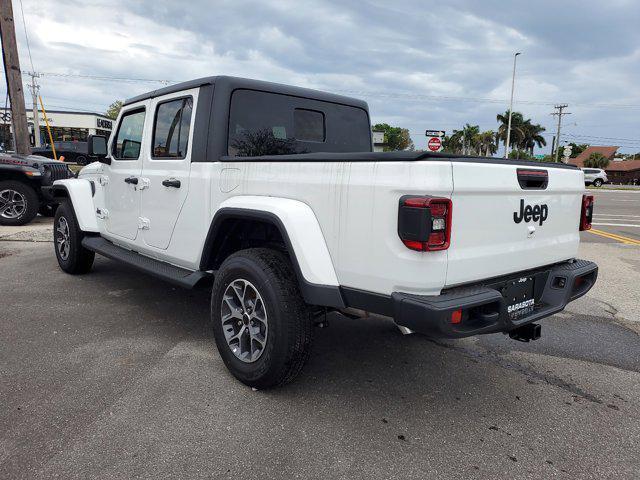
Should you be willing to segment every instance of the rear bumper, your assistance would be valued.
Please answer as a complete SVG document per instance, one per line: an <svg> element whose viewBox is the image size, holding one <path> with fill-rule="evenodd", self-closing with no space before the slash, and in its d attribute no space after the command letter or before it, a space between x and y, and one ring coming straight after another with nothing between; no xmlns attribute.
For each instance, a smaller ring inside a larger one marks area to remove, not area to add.
<svg viewBox="0 0 640 480"><path fill-rule="evenodd" d="M392 294L393 316L395 322L399 325L433 337L458 338L497 332L506 332L556 313L564 309L567 304L588 292L596 281L598 268L595 263L584 260L576 260L531 272L524 272L500 279L490 280L476 286L455 288L436 296L422 296L396 292ZM534 304L526 313L516 318L507 312L507 303L502 293L507 283L522 276L535 277ZM452 313L458 310L462 311L461 322L452 324Z"/></svg>

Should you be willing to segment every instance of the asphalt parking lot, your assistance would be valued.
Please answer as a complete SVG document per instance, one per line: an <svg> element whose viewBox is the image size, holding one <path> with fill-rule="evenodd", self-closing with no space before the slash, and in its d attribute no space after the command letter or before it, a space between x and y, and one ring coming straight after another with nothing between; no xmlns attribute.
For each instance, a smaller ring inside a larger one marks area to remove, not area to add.
<svg viewBox="0 0 640 480"><path fill-rule="evenodd" d="M45 234L14 233L0 237L0 277L3 287L0 329L0 478L587 478L637 478L640 474L640 327L637 310L640 279L640 247L596 235L581 247L581 256L600 263L600 280L593 290L562 313L543 321L543 339L526 345L498 335L452 341L435 341L419 336L402 336L388 319L374 317L364 321L332 318L328 329L317 329L313 354L300 379L277 391L253 391L233 380L216 352L208 321L209 295L205 289L187 292L99 257L90 276L73 277L60 272ZM42 219L36 233L48 226Z"/></svg>
<svg viewBox="0 0 640 480"><path fill-rule="evenodd" d="M588 193L594 195L595 204L592 231L582 235L582 241L613 243L619 242L629 244L640 244L640 189L632 190L611 190L606 189L590 189Z"/></svg>

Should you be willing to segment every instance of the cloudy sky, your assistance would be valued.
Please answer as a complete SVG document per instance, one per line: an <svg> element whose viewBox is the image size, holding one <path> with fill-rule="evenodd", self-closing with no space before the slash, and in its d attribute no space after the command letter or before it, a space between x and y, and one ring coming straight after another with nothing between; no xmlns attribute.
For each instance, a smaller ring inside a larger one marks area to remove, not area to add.
<svg viewBox="0 0 640 480"><path fill-rule="evenodd" d="M159 82L100 80L79 77L90 76L176 81L217 74L235 75L310 87L367 99L374 122L385 122L409 128L417 148L425 148L424 129L452 130L467 122L480 125L481 129L496 129L496 113L507 110L514 51L519 51L514 108L547 128L548 152L555 129L553 104L560 102L569 104L562 140L623 147L622 152L640 152L640 3L636 0L555 0L527 1L469 0L431 1L262 0L258 1L70 0L22 0L35 71L45 72L40 80L45 105L52 109L79 109L103 112L111 102L157 88ZM20 0L13 0L22 70L31 70L20 13ZM50 74L73 74L69 78Z"/></svg>

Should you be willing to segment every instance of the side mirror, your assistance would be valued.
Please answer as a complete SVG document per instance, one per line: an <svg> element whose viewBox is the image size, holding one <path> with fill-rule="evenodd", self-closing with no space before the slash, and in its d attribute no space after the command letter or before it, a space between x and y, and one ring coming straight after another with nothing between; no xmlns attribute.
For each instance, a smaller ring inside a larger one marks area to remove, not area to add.
<svg viewBox="0 0 640 480"><path fill-rule="evenodd" d="M99 135L89 135L87 141L87 152L88 156L96 158L99 162L109 164L111 163L109 158L107 156L107 141L106 137Z"/></svg>

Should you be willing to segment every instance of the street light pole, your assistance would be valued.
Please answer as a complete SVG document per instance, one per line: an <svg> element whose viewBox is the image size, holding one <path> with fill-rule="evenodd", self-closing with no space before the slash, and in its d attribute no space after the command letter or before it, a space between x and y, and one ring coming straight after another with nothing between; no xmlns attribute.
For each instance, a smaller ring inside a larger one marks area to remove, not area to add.
<svg viewBox="0 0 640 480"><path fill-rule="evenodd" d="M512 111L514 92L515 81L516 65L517 56L521 54L521 52L516 52L514 55L513 68L512 79L511 94L509 108L508 126L505 147L505 151L504 158L508 158L508 155L510 143L511 126L512 118Z"/></svg>

